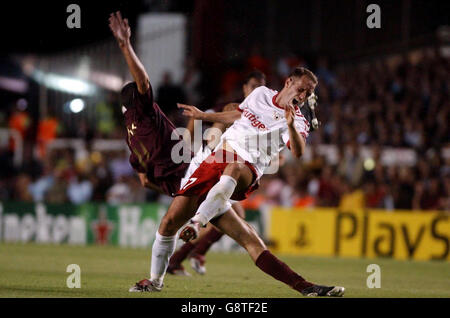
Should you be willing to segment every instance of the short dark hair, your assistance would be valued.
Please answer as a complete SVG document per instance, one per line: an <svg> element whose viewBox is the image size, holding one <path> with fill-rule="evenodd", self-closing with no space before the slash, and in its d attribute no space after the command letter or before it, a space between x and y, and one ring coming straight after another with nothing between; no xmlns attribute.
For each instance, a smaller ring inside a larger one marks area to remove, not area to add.
<svg viewBox="0 0 450 318"><path fill-rule="evenodd" d="M304 67L297 67L290 73L289 77L294 77L301 78L302 76L306 76L314 82L314 84L318 84L318 80L316 76L313 72L308 69Z"/></svg>
<svg viewBox="0 0 450 318"><path fill-rule="evenodd" d="M138 90L136 82L128 82L122 89L120 95L120 101L123 106L128 109L134 106L134 101L137 96Z"/></svg>
<svg viewBox="0 0 450 318"><path fill-rule="evenodd" d="M266 81L266 77L264 73L259 70L256 69L249 73L248 73L244 80L244 83L242 84L248 84L249 81L254 78L255 79L258 81Z"/></svg>

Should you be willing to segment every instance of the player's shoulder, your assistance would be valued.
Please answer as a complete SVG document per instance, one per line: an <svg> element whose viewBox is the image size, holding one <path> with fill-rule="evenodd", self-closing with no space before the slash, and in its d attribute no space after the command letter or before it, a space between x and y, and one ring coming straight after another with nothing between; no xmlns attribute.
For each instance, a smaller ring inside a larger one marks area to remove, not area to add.
<svg viewBox="0 0 450 318"><path fill-rule="evenodd" d="M264 86L260 86L256 88L255 88L253 92L251 93L255 92L259 94L267 94L265 95L272 94L270 95L276 94L276 91L268 87Z"/></svg>
<svg viewBox="0 0 450 318"><path fill-rule="evenodd" d="M256 88L252 91L252 93L248 96L251 100L252 98L256 99L271 100L271 98L278 92L265 86L260 86Z"/></svg>

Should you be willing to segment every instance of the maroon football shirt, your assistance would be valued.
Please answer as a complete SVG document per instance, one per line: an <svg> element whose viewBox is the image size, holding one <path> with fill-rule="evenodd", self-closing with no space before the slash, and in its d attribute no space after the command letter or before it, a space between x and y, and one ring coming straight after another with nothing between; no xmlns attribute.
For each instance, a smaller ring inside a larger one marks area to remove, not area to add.
<svg viewBox="0 0 450 318"><path fill-rule="evenodd" d="M127 133L127 143L130 149L131 153L129 160L131 165L137 172L146 173L148 180L157 185L168 195L173 196L179 189L181 178L183 178L190 163L174 163L171 157L172 147L182 139L181 136L176 140L172 140L171 136L175 129L174 125L165 115L154 101L153 96L152 87L150 86L149 90L143 95L136 93L133 102L133 106L128 108L124 114Z"/></svg>

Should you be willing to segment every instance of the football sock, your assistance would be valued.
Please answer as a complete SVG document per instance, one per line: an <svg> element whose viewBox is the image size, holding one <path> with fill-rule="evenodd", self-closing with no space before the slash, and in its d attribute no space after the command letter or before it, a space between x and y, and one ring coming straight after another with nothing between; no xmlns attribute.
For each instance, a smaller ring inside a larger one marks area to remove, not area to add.
<svg viewBox="0 0 450 318"><path fill-rule="evenodd" d="M226 175L222 175L217 183L210 189L206 198L201 204L198 209L196 214L191 220L198 222L203 225L206 225L212 218L225 212L230 206L228 201L232 195L234 191L237 184L236 180L230 176Z"/></svg>
<svg viewBox="0 0 450 318"><path fill-rule="evenodd" d="M193 253L201 255L205 255L211 246L213 244L219 240L223 235L223 233L212 227L198 242L193 250Z"/></svg>
<svg viewBox="0 0 450 318"><path fill-rule="evenodd" d="M169 262L169 266L172 266L177 267L185 260L188 255L196 246L196 245L190 242L187 242L181 246L171 257Z"/></svg>
<svg viewBox="0 0 450 318"><path fill-rule="evenodd" d="M305 280L303 277L302 277L290 269L285 263L281 261L276 257L269 251L265 250L260 254L255 263L260 269L269 275L282 282L288 285L292 288L300 292L305 288L315 285Z"/></svg>
<svg viewBox="0 0 450 318"><path fill-rule="evenodd" d="M151 265L150 276L150 280L157 285L161 286L163 282L164 276L166 272L169 260L174 251L176 247L176 235L172 236L161 236L157 230L154 243L152 249Z"/></svg>

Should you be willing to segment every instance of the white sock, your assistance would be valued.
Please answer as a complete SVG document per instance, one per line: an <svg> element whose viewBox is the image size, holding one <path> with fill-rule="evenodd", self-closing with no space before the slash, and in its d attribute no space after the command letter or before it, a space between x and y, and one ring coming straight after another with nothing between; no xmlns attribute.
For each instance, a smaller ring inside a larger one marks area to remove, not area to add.
<svg viewBox="0 0 450 318"><path fill-rule="evenodd" d="M230 176L226 175L222 175L218 183L217 183L210 189L206 198L201 204L198 209L196 215L192 219L193 221L200 222L200 224L205 225L212 219L216 216L221 214L228 210L230 206L229 202L228 202L234 191L238 182Z"/></svg>
<svg viewBox="0 0 450 318"><path fill-rule="evenodd" d="M161 287L169 262L170 258L174 252L176 247L176 235L172 236L162 236L157 230L152 250L151 266L150 275L150 280L157 285Z"/></svg>

